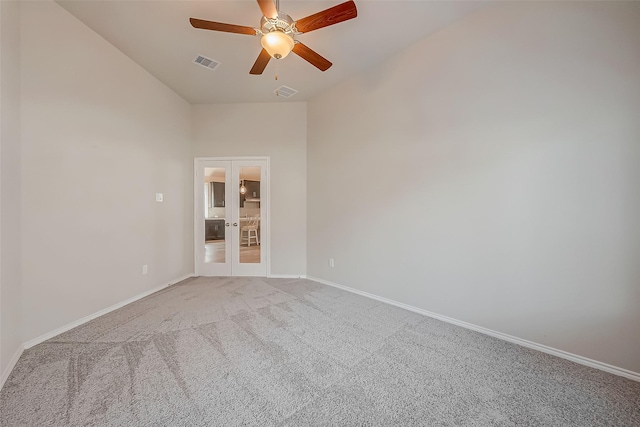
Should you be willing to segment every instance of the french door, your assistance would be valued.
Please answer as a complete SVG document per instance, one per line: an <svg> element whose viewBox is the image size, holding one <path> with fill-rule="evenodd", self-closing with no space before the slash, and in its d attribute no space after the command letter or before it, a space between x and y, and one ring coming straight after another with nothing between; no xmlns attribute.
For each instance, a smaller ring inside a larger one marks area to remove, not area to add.
<svg viewBox="0 0 640 427"><path fill-rule="evenodd" d="M268 191L269 163L268 158L195 158L195 228L195 273L199 276L267 276L269 238L268 231Z"/></svg>

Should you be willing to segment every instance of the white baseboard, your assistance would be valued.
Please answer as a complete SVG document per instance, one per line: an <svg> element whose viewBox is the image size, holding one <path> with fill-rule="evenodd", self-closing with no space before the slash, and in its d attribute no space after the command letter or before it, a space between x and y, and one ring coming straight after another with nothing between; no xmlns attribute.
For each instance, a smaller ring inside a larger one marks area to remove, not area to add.
<svg viewBox="0 0 640 427"><path fill-rule="evenodd" d="M0 380L0 390L1 390L13 369L17 363L24 350L24 346L20 345L17 349L4 371L1 375Z"/></svg>
<svg viewBox="0 0 640 427"><path fill-rule="evenodd" d="M89 315L30 340L23 344L24 349L28 349L49 339L92 320L122 307L159 291L194 276L193 274L189 274L175 280L127 299L116 304Z"/></svg>
<svg viewBox="0 0 640 427"><path fill-rule="evenodd" d="M305 275L299 275L279 274L270 274L266 277L271 278L277 278L290 279L288 278L295 279L295 278L304 279L308 277Z"/></svg>
<svg viewBox="0 0 640 427"><path fill-rule="evenodd" d="M307 276L308 279L319 283L338 288L408 310L414 312L472 330L497 338L529 348L549 354L581 364L640 382L640 373L635 372L564 351L486 328L425 310L369 293L311 276Z"/></svg>

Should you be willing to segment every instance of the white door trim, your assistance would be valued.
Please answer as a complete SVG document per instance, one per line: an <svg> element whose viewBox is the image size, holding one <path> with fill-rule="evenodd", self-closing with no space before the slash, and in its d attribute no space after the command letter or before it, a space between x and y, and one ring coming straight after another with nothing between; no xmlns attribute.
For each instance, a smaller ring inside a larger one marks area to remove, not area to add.
<svg viewBox="0 0 640 427"><path fill-rule="evenodd" d="M262 161L266 162L265 178L267 178L263 184L264 194L262 188L260 193L261 203L266 214L266 232L261 238L261 250L264 254L266 266L266 277L269 277L271 273L271 255L270 251L271 247L270 242L271 233L270 220L271 216L270 201L270 156L232 156L228 157L194 157L194 187L193 199L194 213L193 212L194 224L193 232L194 240L194 274L199 275L198 254L201 249L199 229L199 223L203 218L202 210L198 203L199 199L202 194L202 183L198 173L201 162L216 161Z"/></svg>

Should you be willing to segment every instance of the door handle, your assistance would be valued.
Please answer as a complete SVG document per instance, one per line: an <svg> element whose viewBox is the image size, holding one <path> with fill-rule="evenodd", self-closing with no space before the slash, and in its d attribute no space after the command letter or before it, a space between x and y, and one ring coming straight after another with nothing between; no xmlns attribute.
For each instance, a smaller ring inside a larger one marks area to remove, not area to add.
<svg viewBox="0 0 640 427"><path fill-rule="evenodd" d="M228 227L231 225L228 223L225 224L227 228Z"/></svg>
<svg viewBox="0 0 640 427"><path fill-rule="evenodd" d="M237 223L233 223L233 226L236 227L239 225Z"/></svg>

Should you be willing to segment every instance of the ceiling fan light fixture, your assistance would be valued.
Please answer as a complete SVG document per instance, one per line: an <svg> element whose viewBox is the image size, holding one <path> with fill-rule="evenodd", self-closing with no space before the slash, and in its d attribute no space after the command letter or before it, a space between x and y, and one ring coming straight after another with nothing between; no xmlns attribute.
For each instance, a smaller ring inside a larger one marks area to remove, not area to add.
<svg viewBox="0 0 640 427"><path fill-rule="evenodd" d="M270 56L276 59L281 59L286 57L292 50L295 44L293 38L289 35L280 30L274 30L263 35L261 39L261 43L264 49L268 52Z"/></svg>

